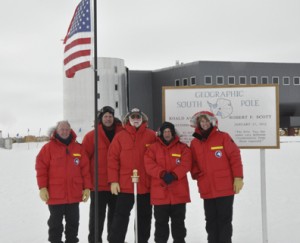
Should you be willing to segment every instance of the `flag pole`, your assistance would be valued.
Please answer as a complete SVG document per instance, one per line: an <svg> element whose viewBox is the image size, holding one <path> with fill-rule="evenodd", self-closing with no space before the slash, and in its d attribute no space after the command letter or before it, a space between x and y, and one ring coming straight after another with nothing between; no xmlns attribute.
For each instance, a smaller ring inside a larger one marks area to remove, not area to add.
<svg viewBox="0 0 300 243"><path fill-rule="evenodd" d="M97 0L93 0L93 11L94 19L93 17L94 35L94 131L95 129L94 138L95 143L94 152L95 150L94 157L94 165L95 171L94 175L95 179L94 181L95 185L94 184L95 200L95 212L94 217L95 223L94 221L95 231L94 229L95 234L94 236L95 242L98 242L98 209L98 199L99 201L98 194L98 121L97 117L98 111L98 69L97 56L98 58L97 51ZM99 97L100 99L100 94Z"/></svg>

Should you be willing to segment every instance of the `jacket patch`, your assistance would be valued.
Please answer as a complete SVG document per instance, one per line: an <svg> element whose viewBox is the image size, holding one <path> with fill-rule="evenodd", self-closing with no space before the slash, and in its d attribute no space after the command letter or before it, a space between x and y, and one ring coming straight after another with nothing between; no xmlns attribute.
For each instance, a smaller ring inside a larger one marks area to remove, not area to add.
<svg viewBox="0 0 300 243"><path fill-rule="evenodd" d="M75 158L74 160L74 164L77 165L79 165L80 161L80 159L79 158Z"/></svg>
<svg viewBox="0 0 300 243"><path fill-rule="evenodd" d="M145 147L148 147L152 144L145 144Z"/></svg>
<svg viewBox="0 0 300 243"><path fill-rule="evenodd" d="M221 158L222 156L222 152L219 150L215 152L215 156L218 158Z"/></svg>
<svg viewBox="0 0 300 243"><path fill-rule="evenodd" d="M181 158L181 154L172 154L172 157L176 157Z"/></svg>
<svg viewBox="0 0 300 243"><path fill-rule="evenodd" d="M77 153L74 153L73 156L76 157L81 157L81 154Z"/></svg>
<svg viewBox="0 0 300 243"><path fill-rule="evenodd" d="M178 159L177 157L176 162L177 165L181 163L181 159L179 157Z"/></svg>
<svg viewBox="0 0 300 243"><path fill-rule="evenodd" d="M210 150L216 150L223 149L223 146L215 146L210 148L212 149Z"/></svg>

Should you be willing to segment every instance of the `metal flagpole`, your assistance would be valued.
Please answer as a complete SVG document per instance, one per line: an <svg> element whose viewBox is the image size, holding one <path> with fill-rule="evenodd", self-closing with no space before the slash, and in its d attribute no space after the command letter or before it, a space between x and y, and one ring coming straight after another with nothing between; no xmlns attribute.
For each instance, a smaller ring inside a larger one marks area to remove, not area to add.
<svg viewBox="0 0 300 243"><path fill-rule="evenodd" d="M138 210L137 205L137 184L139 181L138 170L134 169L133 171L133 175L131 176L132 180L132 183L134 183L134 204L135 218L134 222L135 230L135 243L138 243L138 213L137 208Z"/></svg>
<svg viewBox="0 0 300 243"><path fill-rule="evenodd" d="M94 26L94 78L94 132L95 130L94 139L95 143L94 152L94 165L95 171L94 175L95 179L94 181L95 185L94 184L95 200L95 209L94 222L95 226L94 231L95 233L94 238L95 242L98 242L98 199L98 147L98 118L97 120L98 108L98 96L98 71L97 56L98 58L97 51L97 0L93 0L93 10L94 22L93 20Z"/></svg>

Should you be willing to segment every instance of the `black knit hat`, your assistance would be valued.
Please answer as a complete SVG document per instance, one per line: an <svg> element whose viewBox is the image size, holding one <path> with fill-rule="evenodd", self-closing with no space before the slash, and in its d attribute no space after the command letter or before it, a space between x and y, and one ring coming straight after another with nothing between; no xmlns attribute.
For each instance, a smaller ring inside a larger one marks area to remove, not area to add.
<svg viewBox="0 0 300 243"><path fill-rule="evenodd" d="M171 131L173 138L176 134L175 128L174 124L173 124L169 122L164 122L161 126L159 130L160 133L159 134L160 137L163 137L163 133L165 129L169 128Z"/></svg>
<svg viewBox="0 0 300 243"><path fill-rule="evenodd" d="M105 106L99 111L98 115L97 119L98 117L98 122L101 123L102 123L102 118L104 114L108 112L109 113L113 115L114 117L114 112L115 112L113 108L110 106Z"/></svg>

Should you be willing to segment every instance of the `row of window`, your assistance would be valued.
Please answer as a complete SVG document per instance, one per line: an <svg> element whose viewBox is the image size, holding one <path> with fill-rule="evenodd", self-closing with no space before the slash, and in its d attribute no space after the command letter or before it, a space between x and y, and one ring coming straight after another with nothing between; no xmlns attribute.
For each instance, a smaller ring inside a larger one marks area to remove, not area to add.
<svg viewBox="0 0 300 243"><path fill-rule="evenodd" d="M280 80L279 76L273 76L269 81L269 77L265 76L263 76L259 78L256 76L250 76L249 81L249 83L254 85L257 84L279 84ZM247 77L245 76L240 76L236 78L235 76L228 76L227 79L227 84L230 85L237 85L235 84L246 85L247 83ZM180 79L176 79L175 82L175 86L185 86L192 85L190 86L196 85L196 77L194 76L189 78L182 78L182 83ZM282 77L282 84L285 85L290 85L292 80L292 84L296 85L300 85L300 77L298 76L291 78L287 76L283 76L285 77ZM216 80L215 81L216 85L224 85L225 83L225 77L223 76L216 76ZM213 77L211 76L204 76L204 84L207 85L212 85L213 83Z"/></svg>

